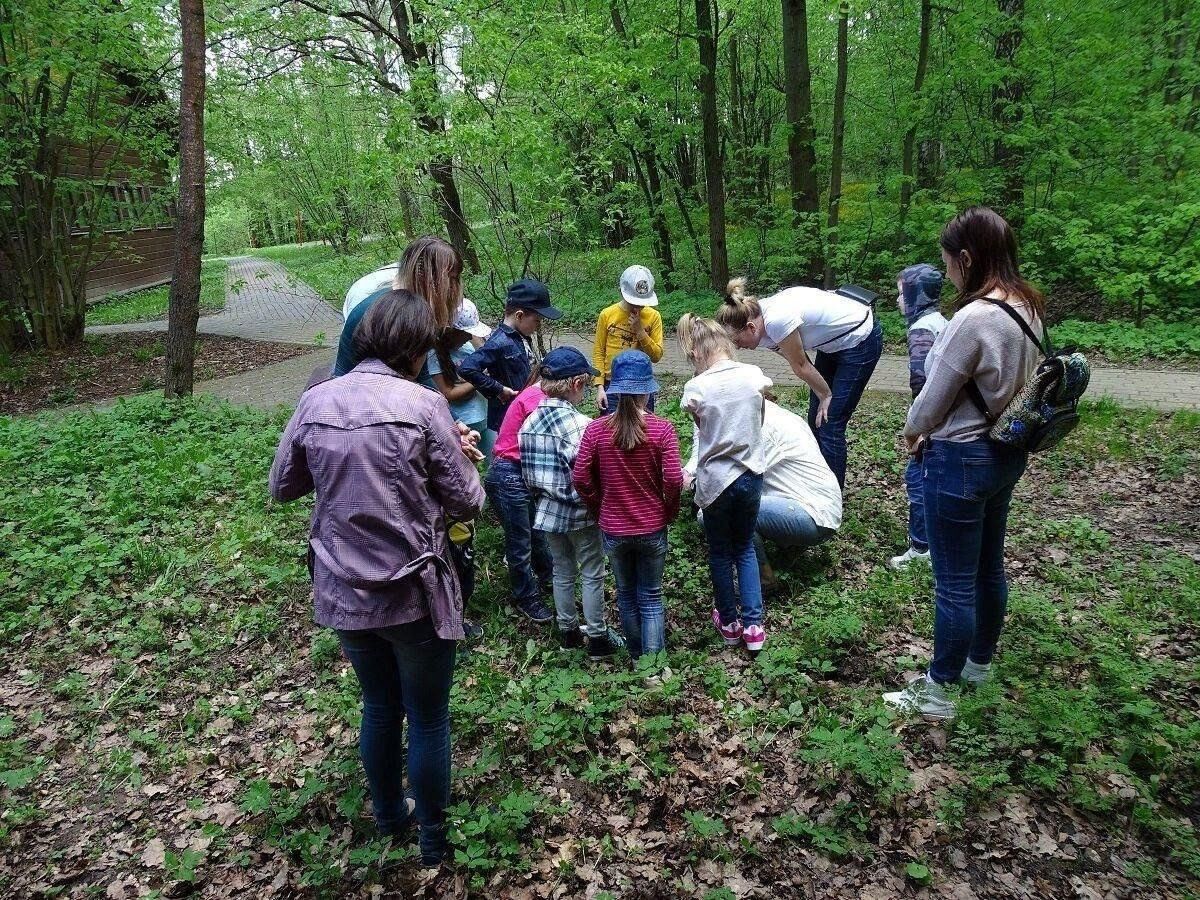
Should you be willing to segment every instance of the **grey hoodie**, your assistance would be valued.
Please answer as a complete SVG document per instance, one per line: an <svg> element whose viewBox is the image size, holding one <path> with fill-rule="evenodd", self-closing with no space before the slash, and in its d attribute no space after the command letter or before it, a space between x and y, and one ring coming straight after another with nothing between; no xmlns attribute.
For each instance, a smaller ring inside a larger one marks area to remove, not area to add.
<svg viewBox="0 0 1200 900"><path fill-rule="evenodd" d="M945 327L947 322L938 309L943 278L941 273L929 264L921 263L909 267L902 271L899 276L908 327L907 333L909 353L910 387L914 398L919 394L926 381L925 360L936 337Z"/></svg>

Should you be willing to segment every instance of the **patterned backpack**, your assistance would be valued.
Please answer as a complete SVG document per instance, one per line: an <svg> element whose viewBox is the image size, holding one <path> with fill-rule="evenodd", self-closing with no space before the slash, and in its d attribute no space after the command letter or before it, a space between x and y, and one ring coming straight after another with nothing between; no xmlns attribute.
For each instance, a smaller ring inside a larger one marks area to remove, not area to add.
<svg viewBox="0 0 1200 900"><path fill-rule="evenodd" d="M991 425L988 437L995 442L1028 452L1038 452L1056 447L1079 423L1077 405L1090 380L1090 367L1085 357L1070 346L1055 352L1043 325L1043 340L1039 340L1027 322L1007 303L986 298L1000 307L1019 325L1024 333L1042 353L1044 358L1025 385L998 416L992 415L974 379L967 383L966 390L975 405Z"/></svg>

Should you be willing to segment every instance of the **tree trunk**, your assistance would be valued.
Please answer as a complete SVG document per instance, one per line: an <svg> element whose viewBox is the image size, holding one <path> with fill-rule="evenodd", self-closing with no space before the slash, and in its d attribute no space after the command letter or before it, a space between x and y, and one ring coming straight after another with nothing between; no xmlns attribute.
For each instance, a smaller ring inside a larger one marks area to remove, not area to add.
<svg viewBox="0 0 1200 900"><path fill-rule="evenodd" d="M819 199L816 170L815 131L812 114L812 94L807 31L806 0L783 0L783 17L784 65L790 184L795 225L799 231L799 250L807 259L807 273L814 281L821 277L822 265L818 217Z"/></svg>
<svg viewBox="0 0 1200 900"><path fill-rule="evenodd" d="M430 174L437 187L436 198L439 211L447 228L449 240L458 252L469 270L477 275L481 270L477 254L471 242L470 230L464 217L460 195L453 174L453 165L451 159L440 157L430 163L429 168Z"/></svg>
<svg viewBox="0 0 1200 900"><path fill-rule="evenodd" d="M909 126L904 135L902 157L902 176L899 215L901 237L904 237L906 219L909 211L915 178L914 161L918 119L921 114L920 101L927 70L930 39L932 8L931 0L921 0L918 55L916 70L913 86L913 96L916 107L913 111Z"/></svg>
<svg viewBox="0 0 1200 900"><path fill-rule="evenodd" d="M670 234L663 209L661 182L656 153L652 147L640 153L630 144L629 149L641 189L646 200L652 227L652 240L653 250L663 267L661 282L666 293L674 289L672 275L674 269L673 250Z"/></svg>
<svg viewBox="0 0 1200 900"><path fill-rule="evenodd" d="M709 227L711 274L712 288L719 293L725 291L729 278L728 256L726 241L724 168L722 159L716 95L717 37L714 31L710 4L713 0L695 0L701 66L700 85L704 143L703 148Z"/></svg>
<svg viewBox="0 0 1200 900"><path fill-rule="evenodd" d="M996 133L993 146L994 163L1002 171L999 204L1003 214L1014 227L1018 227L1023 215L1023 171L1024 155L1016 142L1010 142L1010 137L1020 124L1022 117L1021 105L1025 94L1025 84L1016 64L1016 56L1023 38L1024 0L998 0L999 11L1007 19L1005 29L996 37L994 57L1002 71L1000 80L992 92L992 116Z"/></svg>
<svg viewBox="0 0 1200 900"><path fill-rule="evenodd" d="M838 12L837 48L836 52L837 70L834 99L832 134L830 192L828 203L828 246L823 281L825 289L833 289L835 278L832 263L838 241L839 210L842 186L842 173L844 153L845 108L848 61L848 29L849 3L845 0L841 1Z"/></svg>
<svg viewBox="0 0 1200 900"><path fill-rule="evenodd" d="M633 234L628 215L623 207L612 204L607 210L607 215L603 220L604 238L604 245L611 249L618 249L627 245L633 239ZM608 193L613 194L619 185L628 182L629 174L627 167L619 161L613 161L611 181Z"/></svg>
<svg viewBox="0 0 1200 900"><path fill-rule="evenodd" d="M204 107L205 99L205 29L203 0L180 0L182 56L182 77L180 99L180 162L173 276L169 294L168 332L166 350L165 397L191 396L193 391L195 343L199 309L201 254L203 249L205 206Z"/></svg>

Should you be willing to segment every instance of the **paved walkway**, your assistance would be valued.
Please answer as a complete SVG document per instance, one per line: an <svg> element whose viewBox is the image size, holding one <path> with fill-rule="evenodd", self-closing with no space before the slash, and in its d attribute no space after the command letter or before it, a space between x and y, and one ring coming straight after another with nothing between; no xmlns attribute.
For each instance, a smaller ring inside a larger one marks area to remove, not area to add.
<svg viewBox="0 0 1200 900"><path fill-rule="evenodd" d="M341 315L321 299L308 285L293 278L281 264L255 257L230 258L226 279L227 301L224 311L199 319L200 332L252 339L330 347L336 343L342 326ZM1111 398L1124 405L1164 410L1200 409L1200 372L1095 367L1087 395L1089 399ZM263 408L294 404L314 369L332 362L332 351L323 350L247 372L197 384L197 390L234 402ZM872 390L909 395L907 358L886 353L881 359L868 388ZM785 361L775 353L743 353L743 358L760 366L777 384L799 384ZM665 356L656 368L662 374L688 378L692 373L673 338L668 338ZM166 322L150 322L87 328L88 333L165 330ZM555 342L577 347L590 357L592 344L591 334L563 333Z"/></svg>
<svg viewBox="0 0 1200 900"><path fill-rule="evenodd" d="M226 306L221 312L199 318L197 330L201 333L275 342L325 346L336 345L342 326L342 316L320 297L309 285L296 279L280 264L256 257L235 257L229 259L226 275ZM166 321L157 321L88 327L87 334L158 331L166 331Z"/></svg>

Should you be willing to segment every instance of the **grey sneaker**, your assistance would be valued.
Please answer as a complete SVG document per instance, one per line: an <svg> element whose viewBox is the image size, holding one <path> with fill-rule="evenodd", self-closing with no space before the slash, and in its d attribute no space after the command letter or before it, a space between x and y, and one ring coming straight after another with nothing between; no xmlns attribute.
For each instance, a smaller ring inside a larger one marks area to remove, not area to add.
<svg viewBox="0 0 1200 900"><path fill-rule="evenodd" d="M888 565L890 569L898 571L903 569L911 563L915 561L922 561L926 563L930 562L930 554L928 550L923 551L919 551L910 546L904 553L890 558Z"/></svg>
<svg viewBox="0 0 1200 900"><path fill-rule="evenodd" d="M979 664L968 659L962 671L962 678L970 685L976 687L982 684L990 678L992 670L992 663Z"/></svg>
<svg viewBox="0 0 1200 900"><path fill-rule="evenodd" d="M903 691L883 693L884 702L901 712L916 712L926 718L938 720L948 720L954 718L956 711L953 702L949 700L943 688L926 675L922 675L910 682Z"/></svg>

